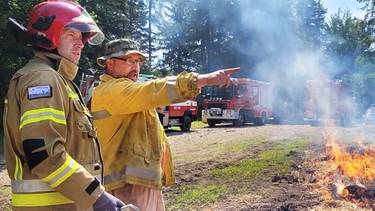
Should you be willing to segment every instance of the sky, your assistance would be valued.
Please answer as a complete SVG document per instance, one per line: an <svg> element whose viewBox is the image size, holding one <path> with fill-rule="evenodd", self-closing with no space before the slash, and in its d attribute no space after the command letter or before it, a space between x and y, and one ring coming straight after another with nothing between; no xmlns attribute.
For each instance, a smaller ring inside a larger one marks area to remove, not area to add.
<svg viewBox="0 0 375 211"><path fill-rule="evenodd" d="M329 17L332 15L337 13L340 7L342 11L344 11L348 9L352 15L358 18L363 18L365 13L364 11L359 8L363 6L363 3L359 3L355 0L322 0L323 4L324 7L327 8L327 17Z"/></svg>

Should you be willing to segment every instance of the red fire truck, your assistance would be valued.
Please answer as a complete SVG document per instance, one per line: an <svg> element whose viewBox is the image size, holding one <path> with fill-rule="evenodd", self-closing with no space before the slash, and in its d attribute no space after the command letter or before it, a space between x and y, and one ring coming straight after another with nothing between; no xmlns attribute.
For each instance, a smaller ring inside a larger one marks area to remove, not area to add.
<svg viewBox="0 0 375 211"><path fill-rule="evenodd" d="M204 90L203 97L204 97L202 115L202 121L208 123L208 125L212 127L219 123L231 122L236 126L240 126L252 122L258 125L264 125L269 117L272 115L272 86L270 83L246 78L232 78L232 84L228 87L209 86Z"/></svg>
<svg viewBox="0 0 375 211"><path fill-rule="evenodd" d="M350 118L353 114L354 106L352 94L352 90L351 85L341 80L331 81L326 81L308 80L306 83L305 108L304 115L304 120L313 125L319 125L325 122L329 119L340 122L338 123L342 126L348 125L352 118Z"/></svg>
<svg viewBox="0 0 375 211"><path fill-rule="evenodd" d="M192 121L196 121L197 120L198 108L197 102L195 98L190 99L184 102L172 104L161 108L157 108L157 112L159 113L159 118L162 124L165 129L174 126L179 126L182 132L183 131L189 131L191 128ZM169 76L167 81L174 82L175 82L176 78L176 76Z"/></svg>
<svg viewBox="0 0 375 211"><path fill-rule="evenodd" d="M98 72L92 72L92 74L84 74L83 72L79 87L83 98L84 98L84 101L89 109L91 109L91 100L92 96L93 88L99 84L99 76Z"/></svg>
<svg viewBox="0 0 375 211"><path fill-rule="evenodd" d="M178 103L167 106L161 108L157 108L159 115L160 120L164 128L168 128L174 126L179 126L182 131L190 131L192 122L197 120L198 107L195 99L191 99L181 103ZM91 109L91 100L92 96L93 88L99 84L98 74L93 73L92 75L88 75L84 74L82 75L82 79L80 83L80 89L85 102L88 108ZM156 78L155 76L149 75L140 74L137 83L144 83L148 81Z"/></svg>
<svg viewBox="0 0 375 211"><path fill-rule="evenodd" d="M191 99L184 102L180 103L173 104L162 108L158 108L157 111L158 111L160 120L165 129L174 126L179 126L182 132L183 131L189 131L191 128L192 121L196 121L197 119L198 108L197 103L195 99Z"/></svg>

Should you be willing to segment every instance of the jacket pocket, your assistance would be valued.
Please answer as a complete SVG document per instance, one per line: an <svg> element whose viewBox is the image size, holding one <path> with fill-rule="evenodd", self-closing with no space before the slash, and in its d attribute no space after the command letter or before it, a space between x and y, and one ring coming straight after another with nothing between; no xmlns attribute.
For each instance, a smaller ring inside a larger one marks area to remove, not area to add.
<svg viewBox="0 0 375 211"><path fill-rule="evenodd" d="M77 113L77 121L78 129L83 132L83 138L96 138L97 135L96 130L93 126L89 119L91 117L84 105L81 103L79 99L73 99L73 103L76 111Z"/></svg>
<svg viewBox="0 0 375 211"><path fill-rule="evenodd" d="M145 162L150 163L151 159L154 161L156 161L160 160L161 156L160 151L156 148L152 148L141 145L135 143L133 147L134 147L133 149L135 154L140 156L144 158L145 160Z"/></svg>
<svg viewBox="0 0 375 211"><path fill-rule="evenodd" d="M96 128L94 128L90 121L87 110L83 104L79 99L72 99L75 111L74 115L75 115L73 119L76 123L77 128L75 132L78 135L75 135L75 141L74 147L77 152L74 158L79 163L92 174L95 175L101 174L102 168L101 164L101 160L99 152L99 146L96 140Z"/></svg>

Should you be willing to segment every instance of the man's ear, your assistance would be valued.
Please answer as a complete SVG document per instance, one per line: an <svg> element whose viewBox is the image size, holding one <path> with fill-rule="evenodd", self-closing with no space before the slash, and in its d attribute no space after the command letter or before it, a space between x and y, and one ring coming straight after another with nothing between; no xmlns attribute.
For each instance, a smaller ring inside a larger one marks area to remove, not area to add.
<svg viewBox="0 0 375 211"><path fill-rule="evenodd" d="M114 65L114 59L108 59L104 62L106 62L107 69L109 67L113 67Z"/></svg>

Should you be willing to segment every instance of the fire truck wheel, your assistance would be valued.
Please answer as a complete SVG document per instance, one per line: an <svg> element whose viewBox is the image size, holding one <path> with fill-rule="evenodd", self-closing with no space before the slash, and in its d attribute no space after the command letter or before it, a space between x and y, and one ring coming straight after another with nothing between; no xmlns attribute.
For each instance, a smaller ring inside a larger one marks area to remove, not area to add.
<svg viewBox="0 0 375 211"><path fill-rule="evenodd" d="M259 117L255 118L255 125L263 125L265 124L267 119L266 114L265 112L262 112L261 117Z"/></svg>
<svg viewBox="0 0 375 211"><path fill-rule="evenodd" d="M241 111L240 110L239 118L232 123L236 126L241 126L245 125L245 117L243 112Z"/></svg>
<svg viewBox="0 0 375 211"><path fill-rule="evenodd" d="M211 127L215 127L216 121L214 120L207 120L208 125Z"/></svg>
<svg viewBox="0 0 375 211"><path fill-rule="evenodd" d="M190 116L186 115L183 117L183 121L181 126L180 127L181 131L189 131L191 128L192 121Z"/></svg>

